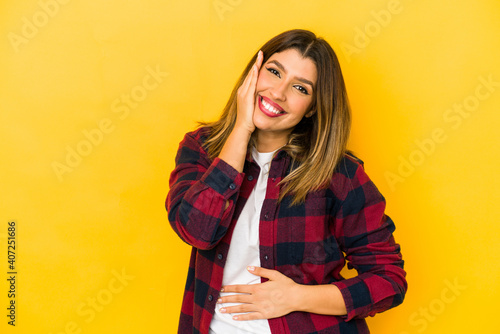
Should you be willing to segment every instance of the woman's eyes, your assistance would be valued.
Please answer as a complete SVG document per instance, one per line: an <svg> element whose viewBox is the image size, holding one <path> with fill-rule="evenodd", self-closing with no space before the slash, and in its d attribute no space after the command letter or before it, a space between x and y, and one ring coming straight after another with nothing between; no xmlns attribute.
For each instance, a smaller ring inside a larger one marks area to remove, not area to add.
<svg viewBox="0 0 500 334"><path fill-rule="evenodd" d="M303 87L301 86L295 86L298 90L306 95L309 95L308 91Z"/></svg>
<svg viewBox="0 0 500 334"><path fill-rule="evenodd" d="M280 78L281 78L280 73L275 69L270 67L266 67L267 70L271 73L275 75ZM309 92L303 87L299 85L293 86L302 93L306 95L309 95Z"/></svg>
<svg viewBox="0 0 500 334"><path fill-rule="evenodd" d="M274 74L279 77L281 77L278 71L272 68L269 67L265 69L269 70L268 71Z"/></svg>

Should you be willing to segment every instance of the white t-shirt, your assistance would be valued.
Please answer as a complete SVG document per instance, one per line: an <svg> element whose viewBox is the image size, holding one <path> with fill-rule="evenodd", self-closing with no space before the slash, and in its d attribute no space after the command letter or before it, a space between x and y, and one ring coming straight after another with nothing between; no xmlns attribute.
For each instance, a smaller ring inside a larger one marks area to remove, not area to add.
<svg viewBox="0 0 500 334"><path fill-rule="evenodd" d="M264 153L260 153L253 149L252 156L261 169L256 185L252 191L235 225L223 273L223 286L227 285L242 284L256 284L261 282L261 277L252 274L246 270L247 266L260 266L259 245L259 229L260 215L267 188L267 184L270 166L271 161L275 152ZM210 334L225 334L229 333L248 334L253 333L262 334L271 333L268 320L264 319L244 321L236 321L231 318L236 314L219 313L219 308L232 306L238 304L230 303L224 304L217 304L214 316L210 326ZM228 295L234 293L221 293L221 296Z"/></svg>

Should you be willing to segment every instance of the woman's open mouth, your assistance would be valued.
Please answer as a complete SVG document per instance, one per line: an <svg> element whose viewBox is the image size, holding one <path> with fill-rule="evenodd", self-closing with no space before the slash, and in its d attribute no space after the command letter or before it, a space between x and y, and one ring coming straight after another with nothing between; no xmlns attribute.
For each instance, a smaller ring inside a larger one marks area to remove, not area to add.
<svg viewBox="0 0 500 334"><path fill-rule="evenodd" d="M270 100L259 95L258 101L259 103L259 109L265 114L270 117L277 117L285 114L285 112L282 108L275 104L271 101Z"/></svg>

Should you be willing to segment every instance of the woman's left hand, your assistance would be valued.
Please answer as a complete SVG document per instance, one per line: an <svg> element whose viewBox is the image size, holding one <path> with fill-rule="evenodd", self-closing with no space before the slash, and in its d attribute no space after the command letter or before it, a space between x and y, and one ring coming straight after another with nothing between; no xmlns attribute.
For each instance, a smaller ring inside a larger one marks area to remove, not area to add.
<svg viewBox="0 0 500 334"><path fill-rule="evenodd" d="M249 272L255 275L270 279L264 283L245 285L234 285L224 286L222 291L229 293L244 293L242 294L230 295L219 298L218 303L242 303L239 305L222 308L221 313L241 313L250 312L245 314L239 314L233 317L234 320L244 320L269 319L282 316L294 311L294 301L295 291L300 285L278 271L259 267L248 267Z"/></svg>

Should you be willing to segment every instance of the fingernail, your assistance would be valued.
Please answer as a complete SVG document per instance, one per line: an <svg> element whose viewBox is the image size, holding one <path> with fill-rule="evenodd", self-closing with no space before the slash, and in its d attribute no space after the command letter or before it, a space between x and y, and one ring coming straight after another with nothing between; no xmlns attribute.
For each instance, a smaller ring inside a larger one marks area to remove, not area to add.
<svg viewBox="0 0 500 334"><path fill-rule="evenodd" d="M224 287L222 287L220 291L223 292L224 291Z"/></svg>
<svg viewBox="0 0 500 334"><path fill-rule="evenodd" d="M217 301L217 303L222 303L222 299L220 297Z"/></svg>
<svg viewBox="0 0 500 334"><path fill-rule="evenodd" d="M226 311L226 309L225 308L221 308L220 311L221 313L225 313Z"/></svg>
<svg viewBox="0 0 500 334"><path fill-rule="evenodd" d="M255 267L253 266L249 266L246 268L250 271L254 271L255 269Z"/></svg>
<svg viewBox="0 0 500 334"><path fill-rule="evenodd" d="M238 320L238 316L233 316L233 320Z"/></svg>

